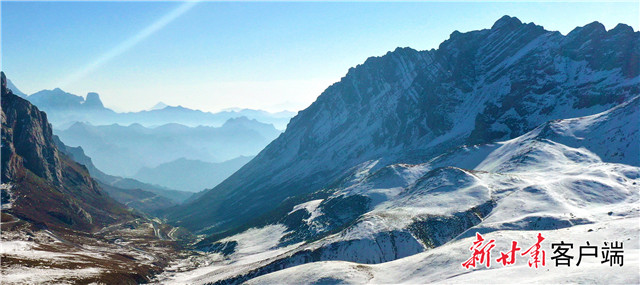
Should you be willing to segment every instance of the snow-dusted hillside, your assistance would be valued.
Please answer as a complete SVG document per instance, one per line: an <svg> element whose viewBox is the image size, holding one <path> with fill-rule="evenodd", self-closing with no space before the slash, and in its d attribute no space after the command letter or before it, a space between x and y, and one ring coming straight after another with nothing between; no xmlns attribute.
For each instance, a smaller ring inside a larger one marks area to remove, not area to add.
<svg viewBox="0 0 640 285"><path fill-rule="evenodd" d="M225 236L238 231L247 225L256 225L279 214L273 211L318 190L336 188L356 169L368 169L372 173L396 163L420 164L444 153L466 145L484 144L516 138L548 121L596 114L630 99L640 93L640 33L622 24L608 31L598 22L577 28L565 36L531 23L523 24L518 19L505 16L488 29L464 33L454 32L437 50L417 51L410 48L399 48L383 56L370 58L363 64L351 69L341 81L327 88L311 106L292 119L285 132L268 146L254 159L229 178L191 203L177 209L169 215L171 221L197 232ZM370 193L349 204L354 205L368 199L374 204L384 202L398 190L385 187L375 195ZM472 185L489 183L475 173L447 170L443 175L458 176ZM603 145L596 154L623 162L620 152ZM362 207L354 206L346 216L335 215L334 221L350 220L362 214ZM567 147L580 148L581 130L574 135L566 133ZM476 202L485 198L474 187L475 194L467 194ZM475 155L500 145L482 147ZM396 170L388 169L390 176Z"/></svg>
<svg viewBox="0 0 640 285"><path fill-rule="evenodd" d="M366 283L381 284L394 284L403 283L414 284L437 283L489 284L512 283L537 283L556 284L560 283L595 284L640 284L640 275L638 271L640 255L637 238L640 234L639 227L640 219L636 216L606 222L575 226L558 230L545 230L539 231L547 240L555 242L570 241L577 245L585 245L588 240L592 243L613 240L624 241L624 266L610 266L594 260L586 261L578 267L556 267L550 264L538 270L528 267L525 257L520 257L515 265L503 267L494 263L491 268L480 267L476 270L465 270L460 263L470 257L469 248L475 238L464 238L426 252L383 264L369 265L340 261L316 262L279 271L250 280L246 284L281 284L284 280L291 284L326 284L345 283L362 284ZM483 236L487 239L494 239L502 242L493 249L494 253L509 251L510 240L517 240L525 244L534 244L537 231L509 230L497 230ZM541 248L548 253L552 252L549 242Z"/></svg>
<svg viewBox="0 0 640 285"><path fill-rule="evenodd" d="M490 281L495 272L468 271L460 266L468 257L468 249L477 232L508 245L513 239L525 244L531 243L539 231L548 239L545 250L551 255L550 242L566 241L580 244L587 240L600 244L616 240L625 242L625 266L618 269L592 262L577 270L546 267L552 271L529 269L523 256L518 267L492 267L507 276L495 280L506 282L541 282L586 281L639 283L637 238L640 231L640 162L638 138L640 107L640 97L636 97L605 112L589 116L548 122L519 137L496 143L461 147L420 164L394 164L378 169L373 167L378 161L364 163L327 198L310 200L296 205L277 223L220 240L209 248L213 251L196 260L208 260L212 265L203 267L183 262L176 264L176 271L162 276L161 282L177 281L196 284L210 282L235 283L249 280L255 284L288 282L295 283L329 282L418 283L442 281L451 282ZM279 240L279 244L260 242L267 237L269 241ZM507 248L495 247L494 256Z"/></svg>

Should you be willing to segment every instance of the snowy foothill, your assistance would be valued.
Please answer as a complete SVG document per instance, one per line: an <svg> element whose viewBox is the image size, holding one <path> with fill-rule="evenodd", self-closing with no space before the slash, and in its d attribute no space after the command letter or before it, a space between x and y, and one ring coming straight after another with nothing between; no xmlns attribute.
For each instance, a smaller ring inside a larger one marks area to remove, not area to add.
<svg viewBox="0 0 640 285"><path fill-rule="evenodd" d="M43 284L51 282L58 284L72 284L78 280L95 277L105 270L89 263L95 258L95 252L77 250L70 250L59 241L45 232L39 232L34 235L25 235L15 232L4 232L0 245L0 255L3 259L20 260L13 265L1 267L3 284ZM29 265L23 266L17 264Z"/></svg>
<svg viewBox="0 0 640 285"><path fill-rule="evenodd" d="M278 248L277 246L287 227L278 224L264 227L259 229L255 228L250 229L240 234L220 240L220 243L232 242L236 244L234 253L226 257L219 253L203 253L199 256L193 256L187 259L175 261L161 274L155 278L157 284L198 284L205 283L212 279L222 279L232 277L252 269L256 269L256 263L272 258L298 247L301 244L296 244L285 247Z"/></svg>
<svg viewBox="0 0 640 285"><path fill-rule="evenodd" d="M484 264L475 269L465 269L461 264L472 256L469 248L475 240L475 236L453 241L435 249L391 262L371 265L340 261L328 261L305 264L261 276L246 282L250 284L281 284L283 279L292 284L333 283L372 284L391 284L404 283L413 284L436 283L577 283L622 284L640 284L639 262L640 250L638 242L640 217L636 216L617 219L611 221L575 226L557 230L499 230L482 235L487 240L495 240L496 247L492 251L492 263L488 269ZM546 239L541 244L541 250L545 251L547 259L545 267L533 268L528 266L529 256L518 256L514 265L503 266L495 261L501 251L508 252L512 240L517 240L521 248L527 248L535 243L538 232ZM586 245L587 241L600 247L606 242L620 241L624 243L624 264L611 266L607 263L600 263L603 259L601 255L596 258L590 256L584 258L579 266L575 266L579 252L578 247ZM552 243L562 242L574 244L574 249L569 252L574 258L570 267L556 265L550 258L553 254Z"/></svg>
<svg viewBox="0 0 640 285"><path fill-rule="evenodd" d="M0 189L2 197L1 210L5 211L11 209L12 206L15 201L15 197L12 196L12 185L9 183L3 183L1 184L0 185Z"/></svg>

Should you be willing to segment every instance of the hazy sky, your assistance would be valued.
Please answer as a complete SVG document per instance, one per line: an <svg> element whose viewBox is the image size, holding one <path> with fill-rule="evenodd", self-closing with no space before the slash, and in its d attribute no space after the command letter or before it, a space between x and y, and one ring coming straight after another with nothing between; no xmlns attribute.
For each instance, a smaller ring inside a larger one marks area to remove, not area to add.
<svg viewBox="0 0 640 285"><path fill-rule="evenodd" d="M94 91L99 93L106 106L121 111L146 109L159 102L210 111L233 107L243 107L277 111L285 109L294 110L305 108L327 87L345 75L349 68L361 63L368 57L381 55L400 46L422 50L435 48L455 30L466 31L488 28L504 14L515 16L524 22L532 22L565 34L575 27L598 21L610 29L620 22L629 24L638 32L640 8L639 1L608 3L507 3L422 2L388 3L372 2L368 3L252 2L204 2L194 3L174 2L13 2L1 1L1 39L2 69L23 92L30 94L40 90L60 87L79 96Z"/></svg>

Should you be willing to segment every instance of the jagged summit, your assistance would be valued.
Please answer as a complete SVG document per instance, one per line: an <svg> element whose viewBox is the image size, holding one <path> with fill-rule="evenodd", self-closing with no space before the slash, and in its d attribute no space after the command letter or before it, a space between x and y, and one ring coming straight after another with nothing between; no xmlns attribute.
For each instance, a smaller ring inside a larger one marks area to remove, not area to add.
<svg viewBox="0 0 640 285"><path fill-rule="evenodd" d="M491 29L512 29L516 28L521 25L522 25L522 23L518 18L505 15L495 22Z"/></svg>
<svg viewBox="0 0 640 285"><path fill-rule="evenodd" d="M580 38L589 37L594 37L601 36L607 32L606 28L605 27L602 23L595 21L594 21L582 27L577 27L567 34L567 37L571 38L572 37L582 37Z"/></svg>
<svg viewBox="0 0 640 285"><path fill-rule="evenodd" d="M103 105L98 94L92 92L88 93L86 99L80 96L69 93L59 88L56 88L52 90L41 90L25 98L31 102L31 103L48 112L53 111L72 111L88 109L93 112L98 110L103 111L107 110Z"/></svg>
<svg viewBox="0 0 640 285"><path fill-rule="evenodd" d="M621 34L630 34L634 33L634 31L632 27L623 23L619 23L612 29L607 32L610 32L616 34L620 33Z"/></svg>

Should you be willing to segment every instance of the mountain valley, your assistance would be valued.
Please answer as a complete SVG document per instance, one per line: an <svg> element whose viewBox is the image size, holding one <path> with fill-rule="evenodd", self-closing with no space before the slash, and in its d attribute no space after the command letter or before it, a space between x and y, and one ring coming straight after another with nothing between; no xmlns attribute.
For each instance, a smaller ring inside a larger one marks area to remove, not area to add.
<svg viewBox="0 0 640 285"><path fill-rule="evenodd" d="M3 281L12 284L76 283L89 284L229 284L552 283L640 283L640 131L640 32L622 23L609 30L596 21L564 34L506 15L486 29L452 33L437 49L419 51L405 46L367 59L325 90L309 107L296 113L271 113L249 109L211 113L159 103L148 111L119 113L105 107L96 92L82 97L58 89L41 91L27 96L2 75L2 158L1 269ZM558 266L558 245L572 244L570 266ZM599 246L602 255L582 256L585 246ZM604 249L618 250L618 260L605 255ZM505 261L511 249L513 262Z"/></svg>

